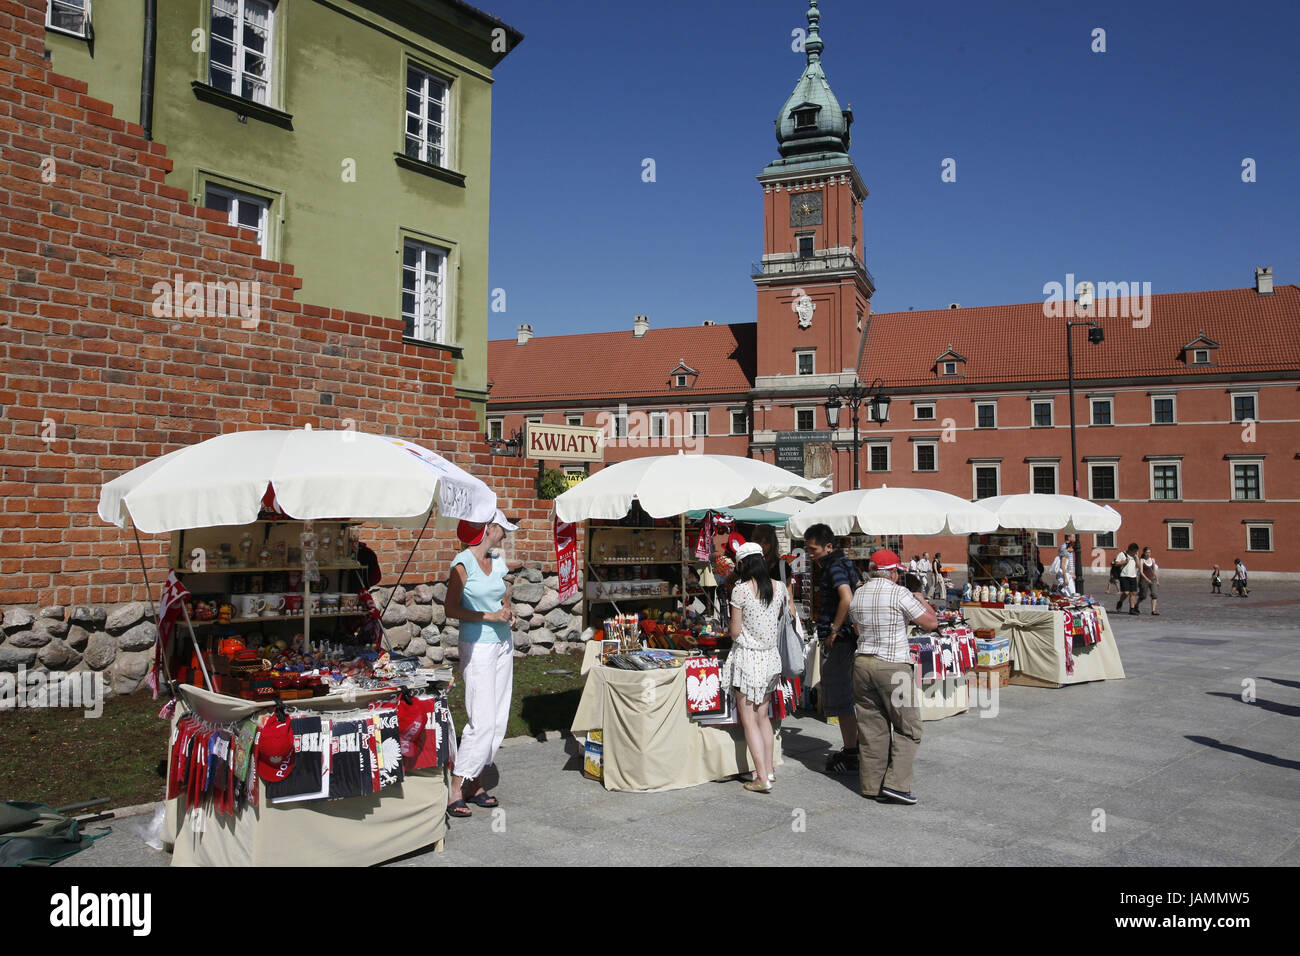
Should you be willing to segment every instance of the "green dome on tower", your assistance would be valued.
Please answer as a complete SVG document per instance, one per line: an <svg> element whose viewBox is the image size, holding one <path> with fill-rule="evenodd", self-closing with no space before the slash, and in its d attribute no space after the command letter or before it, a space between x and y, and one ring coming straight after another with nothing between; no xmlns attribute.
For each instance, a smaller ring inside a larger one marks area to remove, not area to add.
<svg viewBox="0 0 1300 956"><path fill-rule="evenodd" d="M776 136L781 159L770 164L769 169L812 164L823 161L842 161L848 158L850 142L850 128L853 118L851 109L843 110L830 87L821 63L821 55L824 47L819 28L820 15L816 0L811 0L807 13L808 35L804 46L807 64L791 95L782 108L776 120Z"/></svg>

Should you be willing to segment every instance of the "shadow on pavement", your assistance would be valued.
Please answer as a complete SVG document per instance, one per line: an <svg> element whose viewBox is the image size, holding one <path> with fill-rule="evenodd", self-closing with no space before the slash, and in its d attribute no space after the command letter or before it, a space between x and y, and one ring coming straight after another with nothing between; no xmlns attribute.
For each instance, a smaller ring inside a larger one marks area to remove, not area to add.
<svg viewBox="0 0 1300 956"><path fill-rule="evenodd" d="M1216 739L1193 735L1185 735L1186 740L1226 752L1240 755L1270 765L1300 771L1300 761L1291 760L1260 752L1222 743Z"/></svg>
<svg viewBox="0 0 1300 956"><path fill-rule="evenodd" d="M1273 678L1264 677L1260 679L1282 686L1294 688L1300 688L1300 682Z"/></svg>
<svg viewBox="0 0 1300 956"><path fill-rule="evenodd" d="M1248 706L1256 707L1271 712L1289 716L1300 716L1300 707L1261 699L1249 702ZM1240 695L1222 692L1207 692L1208 696L1220 697L1246 703L1242 701Z"/></svg>

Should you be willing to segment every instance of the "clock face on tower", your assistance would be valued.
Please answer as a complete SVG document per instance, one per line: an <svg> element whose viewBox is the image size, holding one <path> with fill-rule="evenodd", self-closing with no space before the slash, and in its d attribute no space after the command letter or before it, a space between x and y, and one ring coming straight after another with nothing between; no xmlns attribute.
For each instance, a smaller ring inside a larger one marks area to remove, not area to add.
<svg viewBox="0 0 1300 956"><path fill-rule="evenodd" d="M823 221L822 212L822 194L818 192L790 194L790 227L821 225Z"/></svg>

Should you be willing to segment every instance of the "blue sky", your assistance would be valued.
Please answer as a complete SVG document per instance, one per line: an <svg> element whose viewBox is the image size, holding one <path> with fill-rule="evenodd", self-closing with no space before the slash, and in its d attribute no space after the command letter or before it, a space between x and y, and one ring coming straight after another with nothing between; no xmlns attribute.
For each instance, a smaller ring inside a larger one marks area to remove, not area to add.
<svg viewBox="0 0 1300 956"><path fill-rule="evenodd" d="M869 3L862 0L822 0L823 64L837 98L854 109L852 155L871 193L864 205L866 264L877 280L874 312L1041 301L1044 282L1077 279L1149 281L1155 293L1251 286L1255 265L1273 265L1277 283L1300 283L1300 81L1296 70L1300 3L1286 2L985 2ZM479 4L526 34L524 42L498 67L494 92L490 286L505 290L506 311L490 314L490 337L513 337L518 323L532 323L538 336L629 328L636 313L648 314L654 327L754 320L755 300L750 264L761 256L761 189L754 178L777 154L772 122L800 75L805 57L791 49L793 29L806 27L806 3L795 0L577 3L570 0L484 0ZM941 183L941 163L955 158L957 182ZM1092 53L1092 30L1105 29L1106 53ZM1242 182L1242 161L1255 159L1256 182ZM643 159L655 160L656 182L642 182Z"/></svg>

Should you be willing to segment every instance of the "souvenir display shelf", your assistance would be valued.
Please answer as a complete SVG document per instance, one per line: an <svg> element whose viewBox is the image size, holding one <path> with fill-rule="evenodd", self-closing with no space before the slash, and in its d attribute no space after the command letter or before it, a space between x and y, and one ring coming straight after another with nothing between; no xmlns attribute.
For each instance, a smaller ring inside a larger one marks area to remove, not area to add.
<svg viewBox="0 0 1300 956"><path fill-rule="evenodd" d="M970 535L968 546L968 581L973 584L993 584L1005 580L1022 591L1038 586L1037 547L1034 532L1027 530L1013 530L1001 529L995 533Z"/></svg>
<svg viewBox="0 0 1300 956"><path fill-rule="evenodd" d="M172 532L170 544L170 567L191 594L186 603L190 621L178 620L174 645L181 651L173 658L174 676L196 683L203 680L188 639L191 626L209 670L221 690L231 675L218 651L224 640L245 641L249 650L266 649L268 658L294 645L297 635L302 634L297 646L306 651L325 643L366 644L370 639L356 636L366 612L356 594L362 587L363 566L356 558L357 538L352 530L361 523L347 520L306 522L290 519L261 519L246 525L209 527ZM308 566L303 536L309 523L316 538L313 569ZM318 627L313 645L312 622L330 624L325 630Z"/></svg>

